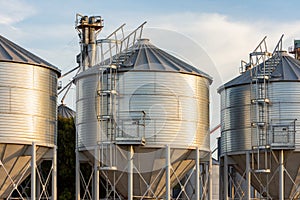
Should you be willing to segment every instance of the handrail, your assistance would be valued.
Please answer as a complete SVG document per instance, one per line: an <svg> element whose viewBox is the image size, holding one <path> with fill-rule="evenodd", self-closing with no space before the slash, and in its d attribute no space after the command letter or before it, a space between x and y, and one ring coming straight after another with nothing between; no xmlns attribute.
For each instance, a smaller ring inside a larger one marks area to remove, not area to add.
<svg viewBox="0 0 300 200"><path fill-rule="evenodd" d="M275 52L282 51L282 40L284 36L284 34L282 34L278 42L273 51L272 56L273 54L273 56L277 53Z"/></svg>
<svg viewBox="0 0 300 200"><path fill-rule="evenodd" d="M125 24L122 25L107 37L104 39L97 40L97 43L100 48L101 55L100 60L98 64L101 65L107 59L108 59L111 64L114 60L118 62L119 57L120 59L121 53L126 53L132 44L133 46L135 42L142 37L143 27L147 22L145 21L125 37L124 38L124 33L123 28ZM122 37L119 39L117 35L117 32L121 30L122 32ZM104 46L105 43L107 43L107 46ZM108 64L110 63L105 63Z"/></svg>

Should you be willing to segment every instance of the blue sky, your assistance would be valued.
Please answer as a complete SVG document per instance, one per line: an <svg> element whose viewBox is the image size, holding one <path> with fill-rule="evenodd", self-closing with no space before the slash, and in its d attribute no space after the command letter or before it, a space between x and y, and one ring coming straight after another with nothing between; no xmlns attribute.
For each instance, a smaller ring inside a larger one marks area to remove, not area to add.
<svg viewBox="0 0 300 200"><path fill-rule="evenodd" d="M117 0L104 1L100 0L81 0L73 1L67 0L63 1L55 0L48 1L26 0L0 0L0 34L41 57L51 63L59 67L63 73L76 66L75 57L79 53L78 37L74 26L76 13L87 15L99 15L103 16L105 27L98 37L104 37L125 21L127 25L127 30L131 30L144 21L148 21L147 26L150 30L145 30L145 35L150 36L151 41L157 46L181 56L213 77L215 81L211 87L211 127L219 124L219 97L216 90L219 86L239 74L240 59L247 60L250 53L264 36L268 35L268 43L271 51L280 37L284 33L284 49L292 45L294 39L300 38L300 19L299 14L300 2L296 0L283 1L275 0L264 0L241 1L233 0L223 1L211 0L161 1L129 0L125 1ZM70 107L75 107L75 97L71 95L66 100ZM73 77L67 77L67 81ZM75 93L74 88L71 93Z"/></svg>

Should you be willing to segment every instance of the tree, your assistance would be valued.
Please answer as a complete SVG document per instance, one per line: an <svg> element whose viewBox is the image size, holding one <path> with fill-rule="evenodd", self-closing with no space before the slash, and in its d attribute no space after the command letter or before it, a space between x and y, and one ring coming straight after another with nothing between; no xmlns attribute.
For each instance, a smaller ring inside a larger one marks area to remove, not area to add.
<svg viewBox="0 0 300 200"><path fill-rule="evenodd" d="M58 135L57 144L58 148L57 161L57 168L58 172L57 183L57 195L59 200L71 200L75 199L75 159L76 161L75 154L75 141L76 131L75 127L74 118L65 118L58 116Z"/></svg>

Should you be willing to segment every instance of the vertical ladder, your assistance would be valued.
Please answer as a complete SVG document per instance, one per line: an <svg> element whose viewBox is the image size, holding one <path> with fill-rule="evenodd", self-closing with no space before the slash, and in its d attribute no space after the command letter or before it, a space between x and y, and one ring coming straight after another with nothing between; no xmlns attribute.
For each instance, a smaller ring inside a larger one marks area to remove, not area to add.
<svg viewBox="0 0 300 200"><path fill-rule="evenodd" d="M99 135L102 136L101 140L101 151L106 153L106 163L110 166L102 166L107 170L111 169L115 171L116 157L113 155L116 153L115 144L117 134L118 104L118 92L117 88L118 76L118 70L124 62L126 62L133 52L133 48L130 48L142 37L143 27L146 23L145 21L137 28L126 36L125 36L123 28L125 24L122 25L106 38L104 39L97 40L97 62L96 66L98 66L100 70L99 71L97 95L99 106L98 104L99 109L97 111L97 117L99 124Z"/></svg>
<svg viewBox="0 0 300 200"><path fill-rule="evenodd" d="M269 96L268 88L270 79L273 72L281 61L282 41L283 35L282 35L273 52L274 53L268 53L266 43L266 36L252 54L250 54L250 65L254 67L251 73L251 119L253 120L251 124L252 126L252 133L256 140L256 143L252 144L252 148L255 153L252 157L252 165L254 172L259 173L270 173L270 165L271 165L269 157L271 153L272 142L269 137L270 133L269 127L271 119L269 119L269 107L271 103Z"/></svg>
<svg viewBox="0 0 300 200"><path fill-rule="evenodd" d="M269 80L274 69L273 65L271 65L269 61L272 54L267 51L266 36L254 51L250 55L250 64L253 68L251 71L251 83L250 87L251 101L251 110L250 108L252 123L251 122L252 130L252 136L254 140L252 140L252 147L253 151L252 156L252 168L254 172L259 173L270 173L270 164L268 160L270 148L268 137L269 111L270 100L268 97L268 88Z"/></svg>

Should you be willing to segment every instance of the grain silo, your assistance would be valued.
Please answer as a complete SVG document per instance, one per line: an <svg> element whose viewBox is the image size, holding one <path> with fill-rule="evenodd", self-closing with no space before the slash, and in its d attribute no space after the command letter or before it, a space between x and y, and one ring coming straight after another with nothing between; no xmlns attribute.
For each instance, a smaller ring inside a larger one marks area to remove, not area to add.
<svg viewBox="0 0 300 200"><path fill-rule="evenodd" d="M282 37L272 53L267 52L265 38L260 44L250 55L250 62L245 64L241 75L223 85L219 90L221 97L221 139L220 143L221 165L221 177L222 186L220 199L244 199L248 200L253 198L264 199L299 199L299 175L300 157L299 150L300 140L299 130L300 128L298 120L300 116L299 108L300 104L300 93L298 89L300 86L300 62L290 56L284 51L282 51ZM235 170L243 180L231 182Z"/></svg>
<svg viewBox="0 0 300 200"><path fill-rule="evenodd" d="M93 199L103 198L108 199L170 199L176 196L185 199L196 198L209 199L212 193L208 191L211 183L209 135L209 86L212 80L207 74L177 58L154 46L146 39L141 39L143 24L127 36L118 35L117 31L123 32L123 25L105 39L97 40L84 37L102 28L101 19L90 18L82 16L77 27L81 32L81 52L79 59L83 70L74 79L77 92L76 104L77 150L77 199L87 197ZM195 179L193 196L188 198L184 189L189 178L184 182L180 181L190 170L199 178ZM80 165L85 162L90 163L93 168L90 179L84 178ZM84 54L89 50L99 48L97 53ZM94 57L99 61L91 64L88 60ZM80 181L85 188L81 194ZM103 49L108 44L108 50ZM177 192L172 194L172 188ZM100 177L104 180L102 185Z"/></svg>
<svg viewBox="0 0 300 200"><path fill-rule="evenodd" d="M58 106L58 117L67 118L74 118L76 114L77 113L66 105L62 103L62 104Z"/></svg>
<svg viewBox="0 0 300 200"><path fill-rule="evenodd" d="M57 79L61 72L55 67L5 38L0 35L0 120L0 199L11 199L13 191L17 191L18 199L23 196L22 191L19 191L18 186L31 173L31 199L51 196L56 200L56 118L57 113L56 109L57 87ZM50 160L52 161L53 180L47 183L40 179L40 171L37 166L44 160ZM48 184L52 181L52 194L46 193L43 186ZM40 193L35 191L41 188Z"/></svg>

